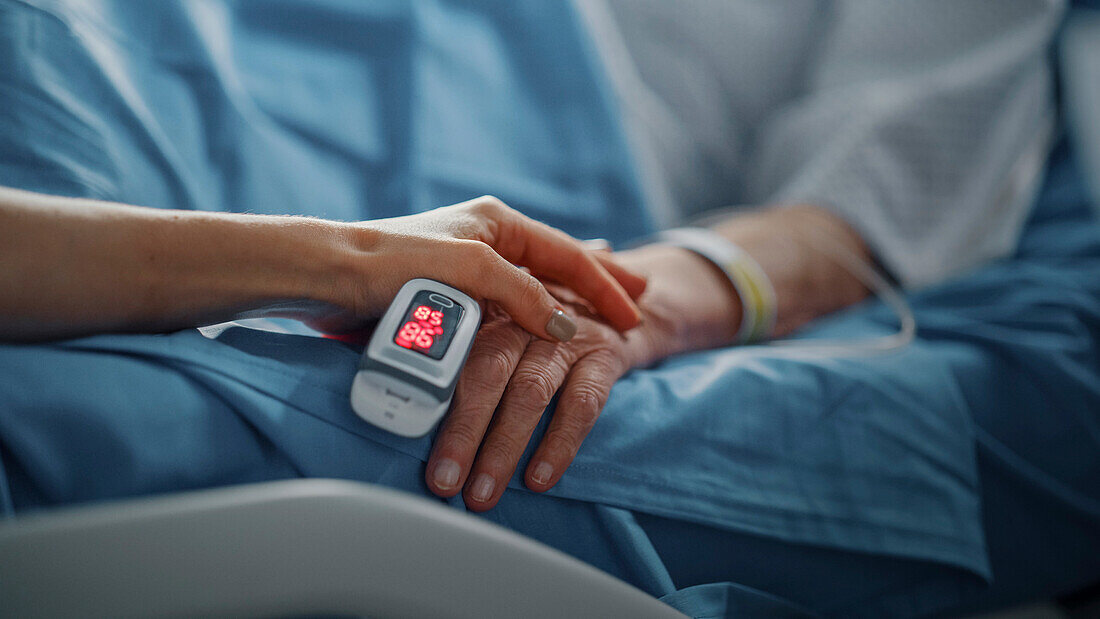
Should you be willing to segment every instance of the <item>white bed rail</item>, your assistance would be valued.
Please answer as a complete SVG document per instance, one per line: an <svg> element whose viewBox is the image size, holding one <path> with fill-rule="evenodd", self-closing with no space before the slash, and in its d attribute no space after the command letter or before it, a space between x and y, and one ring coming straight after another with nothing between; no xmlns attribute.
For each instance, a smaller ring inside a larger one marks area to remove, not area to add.
<svg viewBox="0 0 1100 619"><path fill-rule="evenodd" d="M0 522L0 616L36 617L294 616L319 613L376 617L598 617L671 618L683 615L630 585L562 553L503 528L429 500L377 486L335 480L296 480L232 487L59 510Z"/></svg>

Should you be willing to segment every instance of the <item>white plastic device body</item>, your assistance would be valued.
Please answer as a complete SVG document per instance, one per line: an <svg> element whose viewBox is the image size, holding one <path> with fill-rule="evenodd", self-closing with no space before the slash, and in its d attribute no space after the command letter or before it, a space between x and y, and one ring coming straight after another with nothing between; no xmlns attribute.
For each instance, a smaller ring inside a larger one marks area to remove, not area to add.
<svg viewBox="0 0 1100 619"><path fill-rule="evenodd" d="M475 300L451 286L429 279L417 278L409 281L402 287L378 324L363 355L352 385L350 397L351 406L358 416L376 426L403 437L419 437L427 433L438 423L449 407L459 375L468 355L481 320L481 308ZM456 323L445 326L448 337L440 359L433 358L426 350L397 343L398 333L414 310L414 300L428 298L432 307L439 306L441 312L454 312L455 307L460 308Z"/></svg>

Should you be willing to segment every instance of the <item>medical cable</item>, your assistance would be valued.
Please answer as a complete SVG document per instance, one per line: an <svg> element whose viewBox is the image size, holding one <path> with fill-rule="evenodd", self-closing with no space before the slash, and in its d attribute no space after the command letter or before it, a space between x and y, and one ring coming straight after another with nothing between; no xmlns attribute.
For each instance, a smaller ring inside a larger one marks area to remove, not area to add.
<svg viewBox="0 0 1100 619"><path fill-rule="evenodd" d="M881 301L892 310L898 321L899 327L895 333L884 336L847 340L833 339L779 340L767 342L761 346L769 349L768 356L780 351L783 357L809 356L816 357L842 357L865 356L890 353L902 349L915 339L917 324L912 308L899 290L886 279L879 271L847 249L837 244L818 244L819 239L813 239L808 243L815 249L834 261L864 285Z"/></svg>
<svg viewBox="0 0 1100 619"><path fill-rule="evenodd" d="M833 261L863 284L894 313L899 325L898 331L889 335L867 338L841 339L825 338L817 339L775 340L744 347L745 351L758 352L770 357L804 358L869 356L899 351L915 339L917 324L912 308L899 290L879 270L839 244L824 243L818 238L806 238L811 248ZM754 273L753 269L730 269L729 265L750 263L759 269L754 260L730 240L722 240L729 246L720 252L712 237L719 236L703 226L727 215L733 208L721 210L693 223L693 228L679 228L660 234L653 240L683 247L696 252L716 265L728 275L747 308L754 304L745 302L743 272ZM702 232L696 237L688 231ZM760 287L771 288L770 281ZM758 331L751 339L760 339ZM753 312L767 312L770 308L763 310L758 309Z"/></svg>

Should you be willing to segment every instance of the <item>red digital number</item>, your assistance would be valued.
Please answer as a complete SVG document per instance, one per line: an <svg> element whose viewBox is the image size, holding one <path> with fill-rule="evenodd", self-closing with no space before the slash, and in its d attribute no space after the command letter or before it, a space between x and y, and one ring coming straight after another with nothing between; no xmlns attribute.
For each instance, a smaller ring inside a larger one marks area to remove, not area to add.
<svg viewBox="0 0 1100 619"><path fill-rule="evenodd" d="M430 349L434 343L434 337L442 334L444 330L442 326L444 312L440 310L432 310L430 306L420 305L413 310L411 319L402 325L395 339L395 343L405 348Z"/></svg>
<svg viewBox="0 0 1100 619"><path fill-rule="evenodd" d="M421 333L422 329L419 323L414 321L408 321L403 325L395 339L397 344L406 348L411 348Z"/></svg>
<svg viewBox="0 0 1100 619"><path fill-rule="evenodd" d="M430 349L434 341L431 333L425 331L421 331L417 337L415 343L416 346L423 349Z"/></svg>

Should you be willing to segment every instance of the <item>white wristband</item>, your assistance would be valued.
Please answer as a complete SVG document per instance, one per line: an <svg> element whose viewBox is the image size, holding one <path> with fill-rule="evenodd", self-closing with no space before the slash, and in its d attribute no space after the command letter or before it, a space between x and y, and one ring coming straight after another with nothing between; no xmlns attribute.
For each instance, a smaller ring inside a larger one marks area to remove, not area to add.
<svg viewBox="0 0 1100 619"><path fill-rule="evenodd" d="M774 330L777 311L776 295L771 281L756 261L736 244L715 232L705 228L677 228L660 232L655 239L659 242L687 249L710 261L723 271L737 292L742 302L742 318L736 341L742 344L770 338Z"/></svg>

